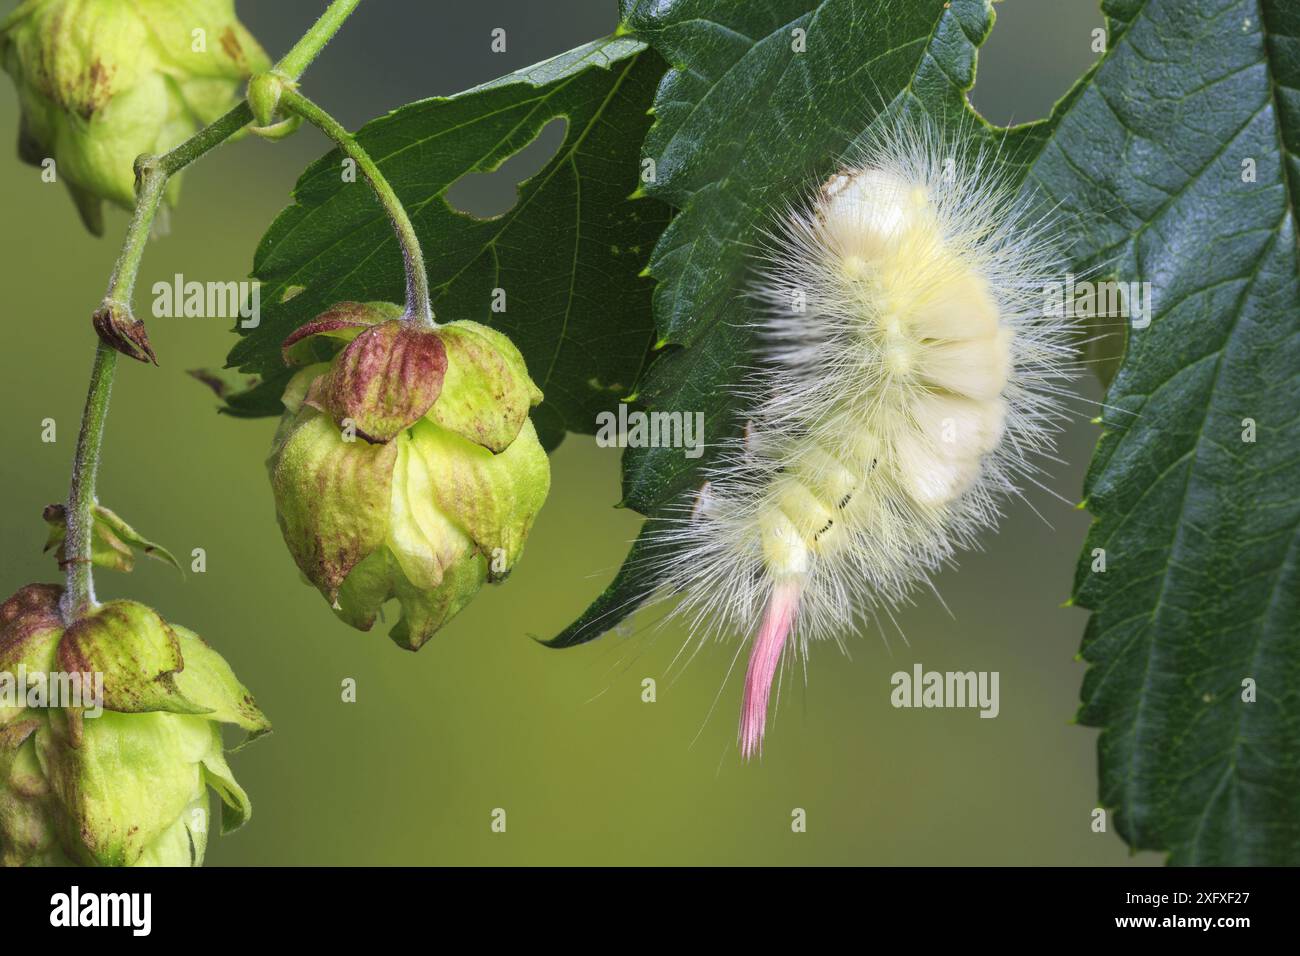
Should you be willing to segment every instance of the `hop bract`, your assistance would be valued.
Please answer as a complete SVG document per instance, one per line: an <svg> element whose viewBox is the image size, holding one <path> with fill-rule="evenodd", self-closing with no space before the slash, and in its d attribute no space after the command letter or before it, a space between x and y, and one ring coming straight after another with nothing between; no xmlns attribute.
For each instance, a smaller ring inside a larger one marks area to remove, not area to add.
<svg viewBox="0 0 1300 956"><path fill-rule="evenodd" d="M348 624L367 631L387 599L399 600L402 616L389 635L400 645L414 651L473 598L485 580L501 581L515 564L549 489L549 462L529 418L529 408L542 400L520 354L505 335L469 320L426 329L401 320L402 308L388 303L340 303L293 334L283 345L289 365L305 365L290 382L282 398L286 409L268 462L281 530L298 567ZM314 361L343 345L329 361Z"/></svg>
<svg viewBox="0 0 1300 956"><path fill-rule="evenodd" d="M98 236L102 231L102 200L130 209L134 200L134 162L139 155L164 153L235 105L244 80L270 65L265 53L236 17L231 0L24 0L0 26L0 62L16 84L21 110L19 157L37 166L53 158L57 177L67 185L87 227ZM174 205L180 178L170 180L168 200Z"/></svg>
<svg viewBox="0 0 1300 956"><path fill-rule="evenodd" d="M252 814L250 800L234 778L224 757L221 724L235 724L254 736L269 731L269 723L224 659L192 632L166 622L150 608L132 601L110 601L66 627L58 611L62 587L35 583L21 589L0 606L0 865L201 865L208 831L209 786L223 799L223 831L239 827Z"/></svg>

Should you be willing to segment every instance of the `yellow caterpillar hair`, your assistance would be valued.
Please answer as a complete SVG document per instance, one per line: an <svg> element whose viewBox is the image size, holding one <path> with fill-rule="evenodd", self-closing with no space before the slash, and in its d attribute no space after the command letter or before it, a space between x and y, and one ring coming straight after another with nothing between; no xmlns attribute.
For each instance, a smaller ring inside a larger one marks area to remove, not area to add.
<svg viewBox="0 0 1300 956"><path fill-rule="evenodd" d="M997 520L1000 500L1036 473L1035 455L1049 451L1063 413L1056 396L1072 362L1067 320L1044 309L1044 288L1059 273L1048 224L1010 185L990 147L959 147L922 120L887 127L772 232L755 292L764 313L763 364L744 386L753 411L743 438L722 449L702 488L657 539L671 558L656 569L667 593L682 596L674 614L688 616L697 639L735 633L752 636L739 732L740 753L747 758L760 751L774 674L820 638L839 641L881 607L895 604Z"/></svg>

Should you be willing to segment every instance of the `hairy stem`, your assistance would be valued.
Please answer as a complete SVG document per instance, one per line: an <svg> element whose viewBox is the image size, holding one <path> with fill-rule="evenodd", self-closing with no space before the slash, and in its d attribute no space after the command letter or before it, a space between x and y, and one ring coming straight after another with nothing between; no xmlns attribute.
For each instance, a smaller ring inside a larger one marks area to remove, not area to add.
<svg viewBox="0 0 1300 956"><path fill-rule="evenodd" d="M168 178L162 160L152 157L142 157L137 163L136 202L124 242L111 274L104 304L118 304L129 309L135 282L154 220L161 204Z"/></svg>
<svg viewBox="0 0 1300 956"><path fill-rule="evenodd" d="M361 0L334 0L310 29L276 65L273 71L292 80L298 79L342 25Z"/></svg>
<svg viewBox="0 0 1300 956"><path fill-rule="evenodd" d="M66 585L60 609L65 622L70 624L95 606L92 566L93 510L96 503L96 482L118 353L101 340L97 347L75 453L66 512L67 532L65 545ZM169 178L234 135L253 120L252 110L245 100L162 157L141 157L137 162L137 198L122 248L115 263L102 307L117 306L129 312L132 294L148 238ZM361 0L335 0L313 26L278 64L277 73L296 80L326 45Z"/></svg>
<svg viewBox="0 0 1300 956"><path fill-rule="evenodd" d="M66 587L61 602L60 612L66 624L70 624L95 605L91 559L96 477L102 448L104 429L118 352L101 341L96 349L85 408L80 427L68 500L66 504L67 536L65 542Z"/></svg>
<svg viewBox="0 0 1300 956"><path fill-rule="evenodd" d="M70 624L95 606L92 565L93 511L96 501L96 481L117 357L116 351L101 340L97 346L74 459L69 494L65 508L67 531L65 546L66 584L60 611L66 623ZM137 162L136 203L121 251L113 268L101 309L118 307L129 313L134 286L148 238L170 176L233 135L252 118L246 103L241 110L236 108L163 157L141 157Z"/></svg>
<svg viewBox="0 0 1300 956"><path fill-rule="evenodd" d="M352 134L321 108L296 90L285 88L280 101L281 109L298 115L319 129L335 142L344 154L355 161L390 218L402 252L406 278L406 320L430 326L435 326L425 265L416 231L398 197L373 160Z"/></svg>

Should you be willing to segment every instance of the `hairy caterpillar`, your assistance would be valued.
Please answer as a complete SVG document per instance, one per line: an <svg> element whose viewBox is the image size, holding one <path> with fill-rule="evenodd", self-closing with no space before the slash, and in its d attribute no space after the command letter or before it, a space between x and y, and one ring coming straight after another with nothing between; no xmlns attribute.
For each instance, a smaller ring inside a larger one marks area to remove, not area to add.
<svg viewBox="0 0 1300 956"><path fill-rule="evenodd" d="M753 412L743 437L721 449L702 489L669 520L654 542L668 555L655 570L667 593L682 596L673 614L686 616L697 638L736 633L752 636L739 731L742 757L760 753L773 681L782 662L805 656L812 640L841 638L863 620L898 602L998 520L999 501L1037 473L1036 456L1050 452L1063 414L1058 395L1072 364L1068 319L1043 309L1043 288L1059 272L1049 219L1036 216L1033 202L1016 192L989 146L963 147L920 119L887 126L770 233L755 294L764 315L761 364L743 387Z"/></svg>

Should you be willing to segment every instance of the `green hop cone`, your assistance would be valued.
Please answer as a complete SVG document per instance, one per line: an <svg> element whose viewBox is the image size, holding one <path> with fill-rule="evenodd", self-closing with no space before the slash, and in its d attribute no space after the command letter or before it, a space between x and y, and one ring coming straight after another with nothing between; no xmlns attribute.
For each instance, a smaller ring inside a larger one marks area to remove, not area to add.
<svg viewBox="0 0 1300 956"><path fill-rule="evenodd" d="M96 235L102 234L102 200L130 209L134 201L134 162L139 155L165 153L234 106L248 77L269 67L269 58L236 17L232 0L24 0L0 26L0 63L15 81L21 109L19 156L36 166L52 157L58 178L67 185L88 229ZM170 181L167 200L174 206L178 195L179 176Z"/></svg>
<svg viewBox="0 0 1300 956"><path fill-rule="evenodd" d="M415 651L471 600L485 581L500 582L511 570L550 488L549 462L529 418L529 409L542 400L519 352L505 335L476 322L462 321L427 329L401 321L402 308L389 303L339 303L284 341L285 362L304 366L290 381L283 396L285 410L268 464L282 533L299 568L349 625L368 631L386 600L398 599L402 615L389 634L398 645Z"/></svg>
<svg viewBox="0 0 1300 956"><path fill-rule="evenodd" d="M251 804L224 759L221 724L235 724L255 737L269 730L269 723L221 656L190 631L165 622L150 608L132 601L109 601L66 628L59 614L59 585L26 585L0 606L0 865L201 865L208 831L209 787L223 800L222 829L228 833L250 818Z"/></svg>

